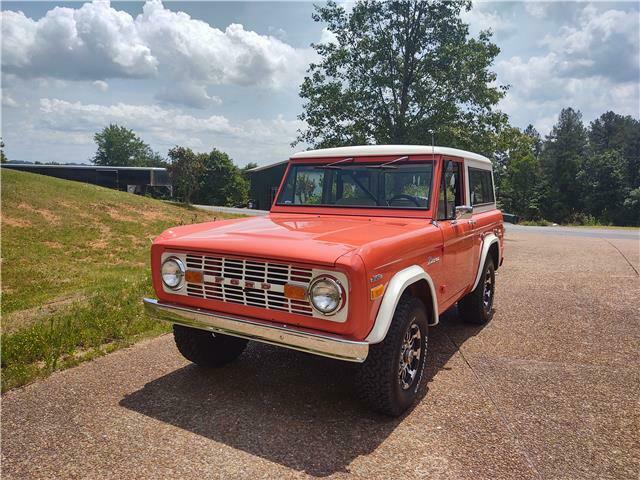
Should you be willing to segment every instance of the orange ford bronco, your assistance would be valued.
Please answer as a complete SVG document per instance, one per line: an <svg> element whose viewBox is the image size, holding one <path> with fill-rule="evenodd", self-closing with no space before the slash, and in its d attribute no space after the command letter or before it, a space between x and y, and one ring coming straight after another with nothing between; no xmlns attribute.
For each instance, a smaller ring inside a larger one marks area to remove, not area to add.
<svg viewBox="0 0 640 480"><path fill-rule="evenodd" d="M491 320L495 286L495 273L503 259L503 224L501 212L496 208L491 162L481 155L450 148L426 146L394 146L390 145L335 148L302 152L292 156L268 216L228 220L170 228L153 242L151 257L153 283L158 299L143 299L149 315L173 323L176 346L187 359L203 367L219 367L239 357L249 339L359 364L357 387L373 410L397 416L411 406L423 381L429 327L438 324L440 314L455 304L465 321L482 324Z"/></svg>

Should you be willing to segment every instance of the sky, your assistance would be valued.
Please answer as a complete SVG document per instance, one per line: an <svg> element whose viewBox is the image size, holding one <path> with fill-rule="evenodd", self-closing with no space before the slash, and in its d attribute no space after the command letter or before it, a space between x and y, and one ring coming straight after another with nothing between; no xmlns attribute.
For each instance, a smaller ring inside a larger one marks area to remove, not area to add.
<svg viewBox="0 0 640 480"><path fill-rule="evenodd" d="M309 63L317 59L310 44L331 38L324 25L312 21L313 2L112 2L97 0L90 2L2 2L2 91L1 124L6 156L11 160L71 162L88 163L96 149L93 134L112 122L132 129L146 142L163 155L176 144L207 152L215 147L228 153L240 167L252 161L262 165L280 161L305 145L290 146L302 124L297 118L303 104L297 93ZM640 11L639 2L474 2L472 9L463 15L472 35L489 28L501 51L492 67L501 85L509 85L508 93L498 106L518 128L532 124L544 135L548 133L562 108L570 106L581 111L586 124L608 110L640 118Z"/></svg>

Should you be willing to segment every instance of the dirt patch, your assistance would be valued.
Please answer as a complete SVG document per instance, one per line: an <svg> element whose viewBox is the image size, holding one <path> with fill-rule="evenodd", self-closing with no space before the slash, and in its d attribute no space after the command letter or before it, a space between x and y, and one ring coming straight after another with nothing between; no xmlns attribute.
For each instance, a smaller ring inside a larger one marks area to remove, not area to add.
<svg viewBox="0 0 640 480"><path fill-rule="evenodd" d="M23 203L18 204L18 208L37 214L41 216L49 223L54 225L58 225L61 223L59 217L54 214L49 210L41 208L35 208L29 204Z"/></svg>
<svg viewBox="0 0 640 480"><path fill-rule="evenodd" d="M24 228L29 227L32 225L28 220L9 217L3 216L2 221L2 222L5 226L14 227Z"/></svg>
<svg viewBox="0 0 640 480"><path fill-rule="evenodd" d="M52 241L44 241L43 244L48 247L54 249L59 249L63 248L63 245L61 243Z"/></svg>
<svg viewBox="0 0 640 480"><path fill-rule="evenodd" d="M100 232L97 238L89 243L89 246L94 249L105 249L109 245L111 236L111 229L106 225L100 223L99 228Z"/></svg>
<svg viewBox="0 0 640 480"><path fill-rule="evenodd" d="M128 215L124 212L125 208L120 207L106 206L104 208L106 212L113 220L118 221L131 222L135 222L136 219Z"/></svg>
<svg viewBox="0 0 640 480"><path fill-rule="evenodd" d="M39 306L2 315L2 326L3 334L9 334L34 324L45 319L50 316L68 308L74 303L86 299L85 295L81 293L74 293L74 294L61 297L40 306Z"/></svg>

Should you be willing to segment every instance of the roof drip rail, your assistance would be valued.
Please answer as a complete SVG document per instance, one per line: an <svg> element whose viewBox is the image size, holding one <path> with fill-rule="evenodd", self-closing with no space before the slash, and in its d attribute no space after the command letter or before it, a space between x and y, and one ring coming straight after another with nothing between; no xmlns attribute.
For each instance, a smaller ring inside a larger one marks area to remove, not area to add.
<svg viewBox="0 0 640 480"><path fill-rule="evenodd" d="M370 168L378 168L382 169L387 168L393 168L393 169L397 168L395 164L409 159L409 157L407 156L403 156L389 162L384 163L380 165L372 165L367 167Z"/></svg>

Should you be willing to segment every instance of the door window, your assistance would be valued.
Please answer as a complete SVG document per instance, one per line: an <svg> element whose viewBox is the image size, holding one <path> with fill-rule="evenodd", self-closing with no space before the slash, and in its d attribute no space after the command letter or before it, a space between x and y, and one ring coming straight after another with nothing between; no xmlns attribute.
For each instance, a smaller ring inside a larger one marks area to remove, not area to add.
<svg viewBox="0 0 640 480"><path fill-rule="evenodd" d="M444 164L444 168L441 180L441 185L439 194L438 211L438 219L451 219L455 218L455 207L460 206L464 204L462 182L462 163L448 160Z"/></svg>
<svg viewBox="0 0 640 480"><path fill-rule="evenodd" d="M489 204L494 202L494 196L493 183L491 171L487 170L482 170L473 168L469 168L469 180L471 199L471 203L473 206L478 205Z"/></svg>

